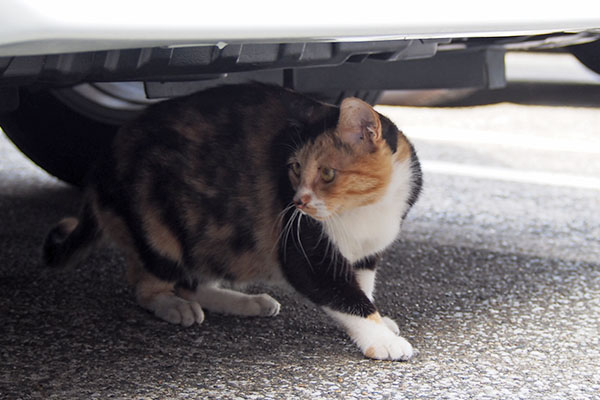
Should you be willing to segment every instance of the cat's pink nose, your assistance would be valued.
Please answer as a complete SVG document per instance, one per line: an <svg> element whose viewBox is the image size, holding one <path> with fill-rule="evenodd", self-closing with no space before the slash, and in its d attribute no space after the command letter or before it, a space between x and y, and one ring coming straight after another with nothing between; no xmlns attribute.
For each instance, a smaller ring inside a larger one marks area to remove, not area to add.
<svg viewBox="0 0 600 400"><path fill-rule="evenodd" d="M302 209L306 208L306 207L311 200L311 196L309 194L305 194L301 196L295 196L293 200L294 203L297 208Z"/></svg>

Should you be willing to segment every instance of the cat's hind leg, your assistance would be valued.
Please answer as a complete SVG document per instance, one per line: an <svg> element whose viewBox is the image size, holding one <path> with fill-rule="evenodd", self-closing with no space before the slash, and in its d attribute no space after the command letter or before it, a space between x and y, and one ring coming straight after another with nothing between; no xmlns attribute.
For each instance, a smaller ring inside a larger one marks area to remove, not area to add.
<svg viewBox="0 0 600 400"><path fill-rule="evenodd" d="M198 303L189 301L177 296L175 292L175 283L182 274L183 267L180 263L181 255L181 246L177 239L160 219L157 211L147 207L144 217L144 222L141 227L134 223L137 217L130 216L126 218L109 209L101 210L102 219L109 235L125 253L128 266L128 281L135 289L135 293L138 304L162 319L168 322L185 326L190 326L196 323L200 324L204 319L203 311Z"/></svg>
<svg viewBox="0 0 600 400"><path fill-rule="evenodd" d="M158 317L168 322L185 326L190 326L195 323L199 324L203 322L204 318L204 314L202 309L198 302L187 300L176 295L174 283L162 280L153 275L134 263L130 263L129 275L129 279L135 286L136 296L138 304L144 308L152 312Z"/></svg>
<svg viewBox="0 0 600 400"><path fill-rule="evenodd" d="M177 293L184 298L190 301L199 303L201 307L212 312L226 314L241 316L274 316L278 314L280 309L280 305L277 301L267 294L248 294L229 289L219 287L218 284L212 284L198 285L195 290L183 289L179 289Z"/></svg>

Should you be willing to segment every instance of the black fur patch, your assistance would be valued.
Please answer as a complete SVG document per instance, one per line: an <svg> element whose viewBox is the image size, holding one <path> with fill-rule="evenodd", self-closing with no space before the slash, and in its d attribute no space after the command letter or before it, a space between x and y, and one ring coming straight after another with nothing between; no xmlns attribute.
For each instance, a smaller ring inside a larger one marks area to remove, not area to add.
<svg viewBox="0 0 600 400"><path fill-rule="evenodd" d="M279 257L287 280L296 290L318 305L328 307L334 310L363 317L367 317L378 310L361 289L356 279L353 266L323 237L321 224L308 217L303 217L300 224L300 240L294 237L289 238L288 241L280 244ZM287 218L289 219L293 213L289 212Z"/></svg>
<svg viewBox="0 0 600 400"><path fill-rule="evenodd" d="M421 167L418 159L416 153L416 151L413 145L409 143L410 147L411 159L411 172L412 176L411 187L411 191L408 200L409 207L403 216L403 219L406 218L407 214L418 199L422 190L423 182L423 177Z"/></svg>
<svg viewBox="0 0 600 400"><path fill-rule="evenodd" d="M63 267L72 266L80 261L82 257L87 256L88 253L100 237L101 233L96 219L88 203L84 205L80 214L80 219L77 225L73 231L69 233L66 227L60 223L49 232L44 242L42 250L42 255L45 265L52 267Z"/></svg>
<svg viewBox="0 0 600 400"><path fill-rule="evenodd" d="M362 260L357 261L353 266L353 268L357 270L359 269L363 269L374 270L376 269L380 259L380 255L373 255L362 259Z"/></svg>
<svg viewBox="0 0 600 400"><path fill-rule="evenodd" d="M252 218L246 209L238 208L234 213L234 235L231 242L231 248L238 253L254 249L256 245L257 240L255 237Z"/></svg>
<svg viewBox="0 0 600 400"><path fill-rule="evenodd" d="M397 150L398 142L398 129L395 124L386 117L378 113L382 126L382 136L394 154Z"/></svg>
<svg viewBox="0 0 600 400"><path fill-rule="evenodd" d="M43 244L42 254L44 265L51 267L59 267L61 258L61 246L69 234L63 226L59 224L52 228L47 235Z"/></svg>

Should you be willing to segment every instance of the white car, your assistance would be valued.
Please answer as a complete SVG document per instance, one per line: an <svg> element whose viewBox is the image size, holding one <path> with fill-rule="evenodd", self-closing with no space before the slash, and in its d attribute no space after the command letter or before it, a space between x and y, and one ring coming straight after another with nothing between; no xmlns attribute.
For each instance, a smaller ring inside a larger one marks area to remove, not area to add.
<svg viewBox="0 0 600 400"><path fill-rule="evenodd" d="M596 1L573 1L554 6L544 2L507 1L498 3L456 1L452 2L348 2L306 1L302 2L260 1L227 3L175 0L164 2L130 0L94 2L59 0L1 0L0 5L0 126L16 145L35 162L52 174L70 183L81 185L91 161L106 149L118 127L153 101L186 94L214 85L254 80L285 86L335 103L345 96L353 95L374 103L382 90L440 88L496 88L504 86L504 52L510 49L566 48L593 70L600 73L600 4Z"/></svg>

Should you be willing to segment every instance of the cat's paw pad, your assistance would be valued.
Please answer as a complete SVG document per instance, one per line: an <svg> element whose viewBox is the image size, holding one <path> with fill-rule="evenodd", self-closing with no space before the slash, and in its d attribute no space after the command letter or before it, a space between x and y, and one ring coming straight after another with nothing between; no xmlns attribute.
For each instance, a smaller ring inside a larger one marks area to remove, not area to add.
<svg viewBox="0 0 600 400"><path fill-rule="evenodd" d="M365 356L369 358L381 360L398 360L405 361L411 358L413 355L414 350L411 344L403 338L391 333L379 338L378 342L368 345L363 351Z"/></svg>
<svg viewBox="0 0 600 400"><path fill-rule="evenodd" d="M154 314L158 317L168 322L175 324L179 324L185 327L191 326L195 323L201 324L204 319L204 314L202 309L198 303L192 301L188 301L173 295L165 295L155 299L154 305Z"/></svg>
<svg viewBox="0 0 600 400"><path fill-rule="evenodd" d="M280 304L274 298L267 294L252 295L246 304L246 310L248 316L274 316L278 314L280 309Z"/></svg>
<svg viewBox="0 0 600 400"><path fill-rule="evenodd" d="M399 335L400 334L400 330L398 325L395 321L388 317L382 317L382 321L388 329L392 331L395 335Z"/></svg>

